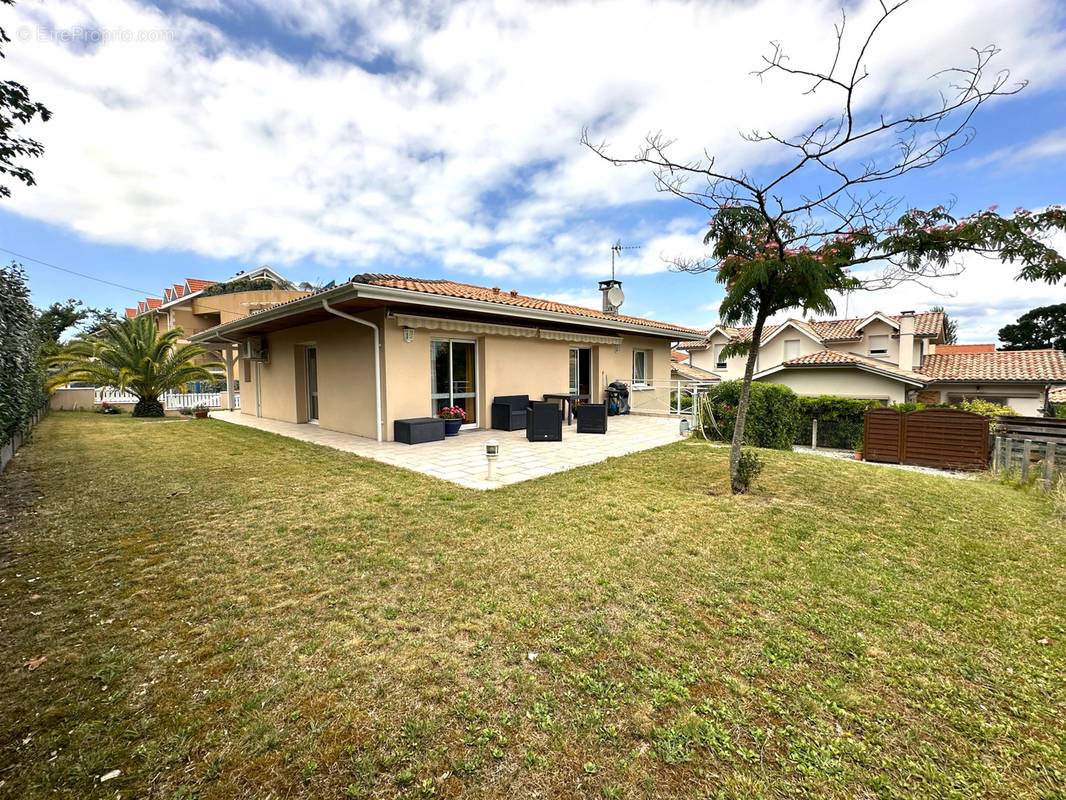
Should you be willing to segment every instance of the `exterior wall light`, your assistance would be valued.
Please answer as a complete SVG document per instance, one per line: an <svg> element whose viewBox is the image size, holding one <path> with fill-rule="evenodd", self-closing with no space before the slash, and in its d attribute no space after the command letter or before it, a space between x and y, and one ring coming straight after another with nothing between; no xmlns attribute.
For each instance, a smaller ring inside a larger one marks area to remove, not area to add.
<svg viewBox="0 0 1066 800"><path fill-rule="evenodd" d="M485 442L485 452L487 460L487 479L491 481L498 481L497 472L497 462L499 455L499 444L498 440L492 439Z"/></svg>
<svg viewBox="0 0 1066 800"><path fill-rule="evenodd" d="M414 338L414 329L409 327L403 327L403 340L408 343L412 342Z"/></svg>

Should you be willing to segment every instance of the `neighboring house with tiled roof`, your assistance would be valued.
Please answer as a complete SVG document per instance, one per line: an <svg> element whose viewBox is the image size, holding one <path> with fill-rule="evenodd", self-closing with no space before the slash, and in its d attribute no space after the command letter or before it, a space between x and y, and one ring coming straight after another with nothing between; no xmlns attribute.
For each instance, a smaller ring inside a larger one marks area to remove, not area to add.
<svg viewBox="0 0 1066 800"><path fill-rule="evenodd" d="M217 326L194 336L193 341L220 345L234 340L242 343L242 413L297 423L314 421L324 428L391 441L396 420L434 416L445 406L462 406L471 425L490 428L493 397L525 394L536 401L546 394L565 392L591 402L603 402L608 383L624 379L641 398L641 406L669 407L672 341L699 339L702 331L613 312L605 294L603 311L461 282L364 273L340 285Z"/></svg>
<svg viewBox="0 0 1066 800"><path fill-rule="evenodd" d="M721 380L719 376L712 372L692 365L690 355L686 352L675 350L670 353L672 373L670 378L675 381L696 382L704 384L716 383Z"/></svg>
<svg viewBox="0 0 1066 800"><path fill-rule="evenodd" d="M922 361L921 372L927 379L926 387L918 394L923 402L950 402L977 397L1011 407L1021 415L1038 415L1044 412L1054 385L1066 383L1066 352L1051 349L1008 351L959 352L954 348L949 348L947 353L940 345Z"/></svg>
<svg viewBox="0 0 1066 800"><path fill-rule="evenodd" d="M902 402L906 395L906 384L898 381L914 370L932 345L944 341L944 316L941 312L888 314L876 312L865 317L833 320L812 320L792 319L765 327L761 339L756 376L777 382L795 383L800 393L833 394L865 398L870 397L888 402ZM723 351L729 344L751 342L752 328L717 325L701 340L679 343L676 349L688 351L692 365L718 374L724 381L743 378L746 358L742 355L723 357ZM787 379L778 368L787 364L790 369Z"/></svg>
<svg viewBox="0 0 1066 800"><path fill-rule="evenodd" d="M720 377L713 373L691 365L685 361L673 359L671 365L671 379L688 383L695 382L703 384L713 384L720 381Z"/></svg>
<svg viewBox="0 0 1066 800"><path fill-rule="evenodd" d="M226 280L219 282L188 277L181 283L175 283L164 288L161 298L147 298L139 303L137 309L126 309L126 317L133 317L143 314L153 314L160 332L180 327L187 336L231 320L294 299L306 296L308 292L292 290L287 280L269 267L264 266L252 271L242 272ZM273 288L217 293L205 292L208 288L248 280L262 281L273 284Z"/></svg>
<svg viewBox="0 0 1066 800"><path fill-rule="evenodd" d="M977 397L1008 405L1023 414L1038 414L1044 410L1048 386L1066 381L1066 366L1060 351L996 351L993 344L944 345L944 315L940 312L888 314L877 312L866 317L826 321L793 319L764 328L756 373L757 380L782 383L805 395L833 395L880 400L889 403L911 400L933 404ZM687 351L691 363L731 380L743 377L745 357L722 358L722 349L729 343L751 341L752 329L716 326L701 340L678 343L677 349Z"/></svg>
<svg viewBox="0 0 1066 800"><path fill-rule="evenodd" d="M269 267L264 266L254 270L240 273L224 281L214 281L192 278L164 287L161 298L147 298L139 302L137 308L125 308L125 317L132 318L143 315L151 315L160 333L178 328L182 329L182 342L187 341L190 336L212 327L285 302L307 296L307 292L294 290L286 279ZM271 287L241 291L239 282L249 280L261 282ZM212 355L197 361L216 361L216 357ZM200 385L198 381L191 387L193 391L199 391ZM235 291L224 291L229 283L235 287ZM229 363L228 372L232 372L233 363ZM208 292L209 287L223 287Z"/></svg>

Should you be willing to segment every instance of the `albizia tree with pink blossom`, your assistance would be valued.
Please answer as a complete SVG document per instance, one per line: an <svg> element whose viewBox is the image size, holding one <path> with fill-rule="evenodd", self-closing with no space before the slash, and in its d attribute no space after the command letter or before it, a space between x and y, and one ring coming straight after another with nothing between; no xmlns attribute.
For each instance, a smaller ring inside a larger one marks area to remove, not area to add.
<svg viewBox="0 0 1066 800"><path fill-rule="evenodd" d="M991 71L988 66L998 51L992 46L973 50L974 64L935 73L930 104L907 112L859 110L863 83L870 78L865 57L875 37L909 2L884 3L863 36L853 43L846 36L846 16L836 28L836 51L828 55L828 70L795 68L776 42L757 76L779 74L804 81L805 93L836 92L840 99L839 114L794 137L756 131L743 138L781 150L772 163L783 165L769 177L718 170L713 157L679 162L669 157L674 143L660 134L650 135L634 157L620 158L609 154L605 143L593 143L586 130L582 142L613 165L639 164L652 167L656 188L695 204L709 212L708 255L700 259L674 259L671 266L680 272L713 273L726 290L719 314L724 324L753 326L750 342L731 344L725 355L747 354L730 456L731 485L735 494L746 488L738 476L750 390L765 322L779 312L796 308L822 315L836 312L833 296L847 291L887 289L906 281L923 282L961 272L956 256L974 252L1018 265L1020 279L1056 282L1066 275L1066 260L1044 241L1050 232L1066 230L1066 212L1057 206L1036 213L1021 209L1006 217L993 208L957 218L945 207L901 211L903 200L886 193L886 184L914 170L926 169L973 140L972 116L991 99L1016 94L1025 83L1010 84L1007 71Z"/></svg>

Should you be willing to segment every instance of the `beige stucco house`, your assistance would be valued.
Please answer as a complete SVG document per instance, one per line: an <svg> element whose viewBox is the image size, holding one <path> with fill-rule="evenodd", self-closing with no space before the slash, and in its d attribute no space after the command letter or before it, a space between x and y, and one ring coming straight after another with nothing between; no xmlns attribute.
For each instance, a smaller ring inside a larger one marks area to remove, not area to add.
<svg viewBox="0 0 1066 800"><path fill-rule="evenodd" d="M1037 415L1044 411L1048 386L1066 381L1066 357L1059 351L995 351L994 345L944 345L944 315L939 312L917 313L906 311L896 316L877 312L866 317L837 320L791 320L765 328L755 375L756 380L785 384L799 394L808 396L829 395L878 400L886 404L914 401L935 404L977 397L1010 406L1020 414ZM676 348L689 354L691 365L715 372L725 381L743 377L745 356L723 358L722 349L731 342L751 340L751 329L717 326L698 339L680 342Z"/></svg>
<svg viewBox="0 0 1066 800"><path fill-rule="evenodd" d="M321 427L380 440L392 440L394 421L436 415L443 406L463 407L469 425L490 428L490 407L494 396L569 393L596 403L602 401L607 384L624 379L635 393L662 394L661 408L668 408L671 341L693 338L698 332L678 326L617 314L605 295L604 312L525 296L514 292L449 281L369 274L356 276L344 284L201 331L191 340L210 345L239 347L242 413L296 423L318 423Z"/></svg>

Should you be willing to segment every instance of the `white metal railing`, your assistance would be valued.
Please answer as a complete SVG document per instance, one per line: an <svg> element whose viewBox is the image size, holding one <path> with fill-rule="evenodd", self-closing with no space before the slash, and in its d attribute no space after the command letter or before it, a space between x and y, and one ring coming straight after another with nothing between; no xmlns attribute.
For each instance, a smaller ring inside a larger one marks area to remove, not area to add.
<svg viewBox="0 0 1066 800"><path fill-rule="evenodd" d="M671 379L653 379L635 383L630 379L618 380L630 389L629 403L633 412L666 413L673 415L691 415L696 396L714 386L717 382Z"/></svg>
<svg viewBox="0 0 1066 800"><path fill-rule="evenodd" d="M182 393L170 392L165 394L160 398L166 410L179 410L183 408L194 408L201 405L214 409L226 408L226 392ZM94 403L98 405L105 402L115 404L134 404L138 402L137 396L115 388L95 388ZM240 408L240 392L233 392L234 408Z"/></svg>
<svg viewBox="0 0 1066 800"><path fill-rule="evenodd" d="M184 407L192 408L203 405L213 409L225 408L226 392L213 392L211 393L168 393L163 399L166 410L179 410ZM240 396L238 392L234 392L234 408L240 408Z"/></svg>

